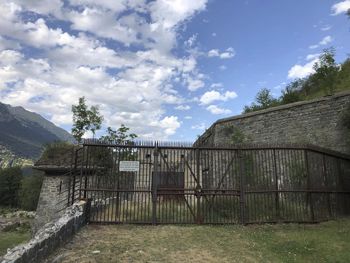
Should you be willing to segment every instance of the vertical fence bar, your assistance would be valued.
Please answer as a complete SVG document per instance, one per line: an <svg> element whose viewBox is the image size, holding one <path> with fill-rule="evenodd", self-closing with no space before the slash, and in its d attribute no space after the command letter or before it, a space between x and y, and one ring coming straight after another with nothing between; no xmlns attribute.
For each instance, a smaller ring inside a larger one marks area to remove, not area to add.
<svg viewBox="0 0 350 263"><path fill-rule="evenodd" d="M159 152L158 145L156 144L153 155L154 155L154 167L152 177L152 223L154 226L157 222L157 189L158 165L158 160Z"/></svg>
<svg viewBox="0 0 350 263"><path fill-rule="evenodd" d="M324 153L322 158L323 166L323 171L325 187L327 190L331 190L330 188L329 181L327 175L327 170L325 154ZM331 193L329 191L327 194L326 192L327 198L328 210L329 216L331 219L332 215L332 211L330 197Z"/></svg>
<svg viewBox="0 0 350 263"><path fill-rule="evenodd" d="M278 179L277 166L276 155L276 151L274 148L273 153L274 170L275 190L276 190L275 197L275 202L276 216L276 220L279 221L280 219L280 215L279 198L279 190Z"/></svg>
<svg viewBox="0 0 350 263"><path fill-rule="evenodd" d="M75 151L74 157L75 155L74 161L73 176L72 189L71 204L71 206L74 202L75 196L75 185L77 165L77 161L78 151Z"/></svg>
<svg viewBox="0 0 350 263"><path fill-rule="evenodd" d="M307 177L307 197L310 208L311 217L311 221L313 222L315 221L314 212L313 202L312 197L312 193L310 192L311 182L309 166L308 154L307 150L304 150L305 165L306 169Z"/></svg>
<svg viewBox="0 0 350 263"><path fill-rule="evenodd" d="M245 169L244 165L244 161L243 154L241 150L238 150L238 158L239 164L240 170L239 168L240 174L240 206L241 224L244 225L245 225L246 222L245 217L245 176L244 169Z"/></svg>
<svg viewBox="0 0 350 263"><path fill-rule="evenodd" d="M197 179L196 186L196 190L195 190L197 201L197 216L196 223L200 224L202 223L201 214L200 200L201 196L200 175L200 151L197 147L195 151L196 153L196 175Z"/></svg>

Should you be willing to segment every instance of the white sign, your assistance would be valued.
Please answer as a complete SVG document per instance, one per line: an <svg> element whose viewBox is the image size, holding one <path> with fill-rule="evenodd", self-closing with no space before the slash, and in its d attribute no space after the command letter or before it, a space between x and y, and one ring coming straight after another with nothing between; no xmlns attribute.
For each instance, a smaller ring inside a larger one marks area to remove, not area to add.
<svg viewBox="0 0 350 263"><path fill-rule="evenodd" d="M139 172L139 161L120 161L119 164L119 171L134 172Z"/></svg>

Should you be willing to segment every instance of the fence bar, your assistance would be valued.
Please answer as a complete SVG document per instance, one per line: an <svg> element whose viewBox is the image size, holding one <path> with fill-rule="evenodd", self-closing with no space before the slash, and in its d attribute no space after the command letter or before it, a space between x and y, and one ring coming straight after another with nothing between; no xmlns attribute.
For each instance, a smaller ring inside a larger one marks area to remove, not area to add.
<svg viewBox="0 0 350 263"><path fill-rule="evenodd" d="M305 165L306 169L307 179L307 189L310 190L311 184L310 171L309 166L308 153L305 149L304 151ZM312 194L309 190L307 196L309 206L310 208L311 217L311 221L315 221L314 210L313 203Z"/></svg>
<svg viewBox="0 0 350 263"><path fill-rule="evenodd" d="M156 146L153 153L154 157L153 173L152 180L152 223L153 225L157 224L157 197L158 175L158 162L159 150L157 146Z"/></svg>
<svg viewBox="0 0 350 263"><path fill-rule="evenodd" d="M130 145L99 144L86 144L73 150L70 172L65 175L65 182L57 186L60 191L60 204L69 206L78 198L91 199L91 213L90 222L105 223L141 223L160 224L165 223L180 224L197 223L223 224L238 223L243 224L277 222L317 222L346 213L348 208L346 202L350 196L350 189L346 189L350 160L328 152L300 147L261 147L257 146L229 148L211 147L192 147L180 143L166 144L150 143ZM129 162L132 170L120 170L121 162Z"/></svg>
<svg viewBox="0 0 350 263"><path fill-rule="evenodd" d="M243 153L240 149L238 152L238 156L240 171L240 206L241 224L244 225L245 225L246 221L245 220L245 175L245 167L244 162Z"/></svg>

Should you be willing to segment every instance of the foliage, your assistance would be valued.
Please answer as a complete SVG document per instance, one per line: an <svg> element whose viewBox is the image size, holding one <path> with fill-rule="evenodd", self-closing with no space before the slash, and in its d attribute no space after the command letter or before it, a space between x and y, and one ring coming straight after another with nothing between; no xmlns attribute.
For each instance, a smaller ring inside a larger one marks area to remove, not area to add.
<svg viewBox="0 0 350 263"><path fill-rule="evenodd" d="M36 208L40 192L43 178L41 174L35 171L28 175L23 175L22 171L20 167L13 167L9 168L0 169L0 204L6 207L19 208L25 210L35 210Z"/></svg>
<svg viewBox="0 0 350 263"><path fill-rule="evenodd" d="M260 90L256 96L255 101L249 106L245 106L244 109L244 113L246 113L264 109L271 107L273 107L279 105L279 101L273 97L268 89L264 88Z"/></svg>
<svg viewBox="0 0 350 263"><path fill-rule="evenodd" d="M323 53L319 56L320 61L315 63L313 67L316 72L312 76L315 80L315 84L320 88L325 91L326 95L331 95L334 93L335 81L336 81L339 70L339 66L335 63L335 50L332 48L328 49L325 49Z"/></svg>
<svg viewBox="0 0 350 263"><path fill-rule="evenodd" d="M42 154L41 159L52 159L56 157L56 156L60 156L64 155L70 150L72 150L73 146L74 145L68 142L57 141L57 142L50 143L45 145L44 148L44 150Z"/></svg>
<svg viewBox="0 0 350 263"><path fill-rule="evenodd" d="M79 142L81 142L82 138L86 131L91 131L95 137L95 132L100 129L103 120L103 116L99 114L99 110L97 106L90 106L90 110L86 104L85 96L79 99L78 105L72 105L73 118L73 122L72 133L75 139Z"/></svg>
<svg viewBox="0 0 350 263"><path fill-rule="evenodd" d="M335 61L335 51L332 47L324 50L320 56L319 61L315 63L313 67L316 72L303 79L297 79L288 84L282 91L281 97L273 98L268 89L262 89L257 95L255 101L249 106L245 106L243 112L246 113L260 110L280 105L321 97L325 95L331 95L339 91L350 90L350 59L345 60L339 67Z"/></svg>
<svg viewBox="0 0 350 263"><path fill-rule="evenodd" d="M107 135L101 137L101 140L105 142L112 143L121 144L125 143L126 144L130 144L136 137L137 139L137 135L133 133L129 133L127 132L131 129L122 124L121 127L116 130L114 130L110 127L107 128Z"/></svg>
<svg viewBox="0 0 350 263"><path fill-rule="evenodd" d="M22 176L22 172L20 167L10 167L12 168L8 168L2 169L0 171L0 204L6 206L15 207L19 205L19 192L21 184Z"/></svg>
<svg viewBox="0 0 350 263"><path fill-rule="evenodd" d="M24 176L21 182L21 188L19 192L20 208L27 211L31 211L36 210L37 204L39 199L43 178L42 174L38 172L34 172L33 174L28 176Z"/></svg>
<svg viewBox="0 0 350 263"><path fill-rule="evenodd" d="M281 104L286 104L296 102L300 100L300 91L304 82L301 80L295 80L286 86L286 87L282 92L280 99Z"/></svg>

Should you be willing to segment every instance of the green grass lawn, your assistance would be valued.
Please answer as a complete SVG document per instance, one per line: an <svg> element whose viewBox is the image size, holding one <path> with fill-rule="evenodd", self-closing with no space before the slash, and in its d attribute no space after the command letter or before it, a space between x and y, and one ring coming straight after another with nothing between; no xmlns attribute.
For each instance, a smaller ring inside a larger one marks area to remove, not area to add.
<svg viewBox="0 0 350 263"><path fill-rule="evenodd" d="M89 225L76 235L73 240L54 254L48 261L49 263L58 256L65 262L80 262L84 263L91 262L319 262L350 262L350 219L346 219L314 225L299 225L295 224L273 225L263 225L241 226L237 225L223 226L199 226L195 225L183 226L166 225L162 226L110 225L105 226Z"/></svg>
<svg viewBox="0 0 350 263"><path fill-rule="evenodd" d="M30 228L26 226L25 226L9 231L0 231L0 256L2 256L6 253L8 248L11 248L21 243L25 242L29 240L31 236L30 232Z"/></svg>

